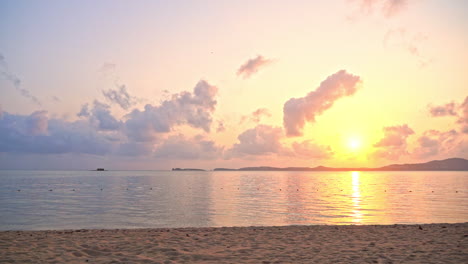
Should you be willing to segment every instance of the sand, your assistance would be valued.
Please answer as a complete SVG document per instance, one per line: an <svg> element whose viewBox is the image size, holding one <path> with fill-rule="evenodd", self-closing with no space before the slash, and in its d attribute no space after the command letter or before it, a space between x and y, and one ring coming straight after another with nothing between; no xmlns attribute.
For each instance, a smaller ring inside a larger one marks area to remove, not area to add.
<svg viewBox="0 0 468 264"><path fill-rule="evenodd" d="M0 232L0 263L468 263L468 223L457 224L352 226L308 226L193 228L109 230L22 231L8 231Z"/></svg>

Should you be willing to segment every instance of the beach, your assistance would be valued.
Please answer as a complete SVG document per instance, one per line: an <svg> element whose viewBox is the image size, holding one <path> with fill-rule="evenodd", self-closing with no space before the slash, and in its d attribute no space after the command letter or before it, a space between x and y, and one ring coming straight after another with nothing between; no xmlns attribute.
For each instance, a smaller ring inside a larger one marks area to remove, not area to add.
<svg viewBox="0 0 468 264"><path fill-rule="evenodd" d="M259 227L184 228L73 230L36 231L0 231L0 263L468 263L468 223L455 224L391 225L328 225L302 226Z"/></svg>

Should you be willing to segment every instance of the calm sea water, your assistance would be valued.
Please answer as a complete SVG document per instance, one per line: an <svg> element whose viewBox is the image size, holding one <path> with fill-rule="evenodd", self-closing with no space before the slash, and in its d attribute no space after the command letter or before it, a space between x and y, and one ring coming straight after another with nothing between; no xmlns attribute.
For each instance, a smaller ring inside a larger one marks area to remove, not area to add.
<svg viewBox="0 0 468 264"><path fill-rule="evenodd" d="M126 228L238 226L333 224L449 223L456 222L468 222L468 172L193 172L145 171L0 171L0 230L78 229L85 228Z"/></svg>

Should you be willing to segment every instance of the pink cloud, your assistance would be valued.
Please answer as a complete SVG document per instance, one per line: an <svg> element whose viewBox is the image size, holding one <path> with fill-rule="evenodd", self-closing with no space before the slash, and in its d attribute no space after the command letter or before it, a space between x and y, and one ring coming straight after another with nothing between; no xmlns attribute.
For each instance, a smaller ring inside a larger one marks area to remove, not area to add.
<svg viewBox="0 0 468 264"><path fill-rule="evenodd" d="M391 17L399 13L405 9L408 4L408 0L385 0L387 1L383 2L382 10L383 14L387 17Z"/></svg>
<svg viewBox="0 0 468 264"><path fill-rule="evenodd" d="M462 155L462 146L466 146L466 142L464 143L463 137L459 133L454 130L451 130L446 132L442 132L435 130L430 130L425 132L424 132L422 136L418 138L418 144L412 153L415 158L424 159L436 156L447 157L452 157Z"/></svg>
<svg viewBox="0 0 468 264"><path fill-rule="evenodd" d="M229 150L227 154L228 158L231 157L250 155L262 155L275 154L279 153L283 151L283 146L280 141L284 137L283 130L279 127L275 127L264 125L259 125L254 128L246 130L238 136L239 143L234 144L234 146Z"/></svg>
<svg viewBox="0 0 468 264"><path fill-rule="evenodd" d="M461 113L457 122L457 123L461 124L461 131L466 134L468 134L468 95L460 107Z"/></svg>
<svg viewBox="0 0 468 264"><path fill-rule="evenodd" d="M453 102L440 106L429 106L429 109L431 116L435 117L446 116L456 116L457 114L455 110L455 103Z"/></svg>
<svg viewBox="0 0 468 264"><path fill-rule="evenodd" d="M284 104L283 111L284 115L283 120L284 127L286 131L287 136L302 136L302 129L306 122L315 122L316 116L321 115L323 112L332 107L336 100L343 97L352 95L358 90L358 85L361 81L359 76L353 75L348 73L344 70L341 70L336 73L328 77L320 85L316 90L309 93L304 97L298 98L291 98Z"/></svg>
<svg viewBox="0 0 468 264"><path fill-rule="evenodd" d="M292 145L292 149L295 155L299 157L307 158L320 159L324 159L331 158L334 154L330 147L317 144L312 141L308 140L306 140L299 143L300 142L294 142Z"/></svg>
<svg viewBox="0 0 468 264"><path fill-rule="evenodd" d="M245 115L241 117L240 124L244 123L246 121L250 121L254 123L260 123L262 117L271 117L271 114L269 110L265 108L260 108L256 110L249 115Z"/></svg>
<svg viewBox="0 0 468 264"><path fill-rule="evenodd" d="M432 117L436 117L451 116L455 116L458 118L456 123L460 125L460 131L463 133L468 134L468 96L464 99L463 103L459 104L452 102L444 105L438 106L429 106L429 111Z"/></svg>
<svg viewBox="0 0 468 264"><path fill-rule="evenodd" d="M407 138L415 132L406 124L397 126L384 127L384 137L378 142L373 146L378 149L372 155L378 158L383 158L391 160L397 160L401 157L409 154L407 148Z"/></svg>
<svg viewBox="0 0 468 264"><path fill-rule="evenodd" d="M390 18L398 14L404 10L408 4L408 0L352 0L349 2L354 2L357 7L359 11L362 15L369 15L373 13L376 9L380 8L382 15L386 18Z"/></svg>
<svg viewBox="0 0 468 264"><path fill-rule="evenodd" d="M238 77L239 76L243 76L243 78L248 78L253 74L254 74L260 70L260 69L269 64L273 61L265 58L259 54L256 58L250 59L248 61L241 65L237 72Z"/></svg>

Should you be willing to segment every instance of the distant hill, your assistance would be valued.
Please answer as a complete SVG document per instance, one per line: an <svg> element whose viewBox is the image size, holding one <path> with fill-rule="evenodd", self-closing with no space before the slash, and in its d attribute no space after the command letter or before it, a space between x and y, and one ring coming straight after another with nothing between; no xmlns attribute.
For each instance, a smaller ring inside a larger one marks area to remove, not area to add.
<svg viewBox="0 0 468 264"><path fill-rule="evenodd" d="M435 160L424 163L406 164L394 164L376 168L367 168L363 167L359 168L335 168L320 166L311 168L309 167L290 167L282 168L265 166L255 167L246 167L238 169L222 168L215 168L214 171L468 171L468 160L460 158L449 158L451 159L439 160Z"/></svg>
<svg viewBox="0 0 468 264"><path fill-rule="evenodd" d="M435 160L424 163L408 164L394 164L382 167L377 169L378 170L395 171L393 170L400 171L458 171L468 171L468 160L460 158L449 158L451 159L439 160Z"/></svg>

